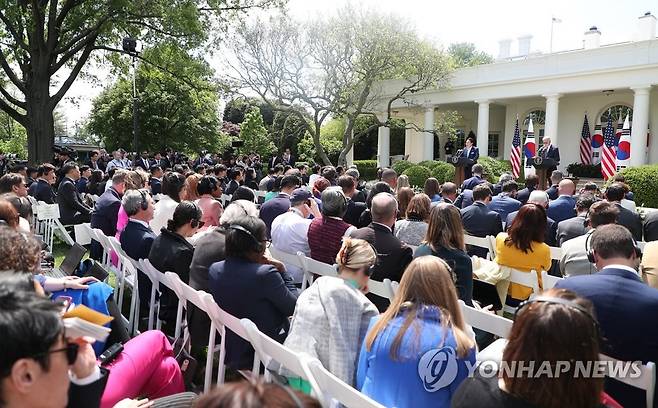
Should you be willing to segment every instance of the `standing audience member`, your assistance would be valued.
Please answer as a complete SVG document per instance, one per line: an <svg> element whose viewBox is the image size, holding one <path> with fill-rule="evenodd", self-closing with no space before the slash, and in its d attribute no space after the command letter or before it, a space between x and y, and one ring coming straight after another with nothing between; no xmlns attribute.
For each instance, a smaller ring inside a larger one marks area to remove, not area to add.
<svg viewBox="0 0 658 408"><path fill-rule="evenodd" d="M37 181L31 185L27 193L38 201L42 201L48 204L56 204L56 195L53 187L56 177L56 169L52 164L46 163L38 167L37 172Z"/></svg>
<svg viewBox="0 0 658 408"><path fill-rule="evenodd" d="M356 202L354 199L358 191L356 188L356 180L347 174L338 178L337 184L342 190L344 194L348 199L348 202L345 214L343 217L344 221L358 228L362 226L359 223L359 219L361 215L367 208L366 202Z"/></svg>
<svg viewBox="0 0 658 408"><path fill-rule="evenodd" d="M310 256L315 260L329 264L333 264L341 247L343 237L356 230L355 227L343 221L342 217L344 216L347 206L347 199L343 194L341 189L334 187L329 187L322 194L322 216L313 219L308 228L307 240L310 250Z"/></svg>
<svg viewBox="0 0 658 408"><path fill-rule="evenodd" d="M599 201L591 205L583 225L588 231L582 235L566 241L561 245L562 251L562 256L559 264L561 273L565 276L573 276L578 275L591 274L596 271L594 267L588 258L588 253L590 248L589 241L594 230L601 226L616 223L618 218L619 212L618 208L613 204L607 201Z"/></svg>
<svg viewBox="0 0 658 408"><path fill-rule="evenodd" d="M372 273L371 278L378 281L382 281L387 278L393 281L400 282L403 272L412 259L412 249L403 243L394 235L392 229L396 223L397 202L391 193L378 193L372 200L372 222L366 227L356 230L349 235L353 238L364 239L374 246L378 259ZM389 306L389 300L373 294L368 294L368 298L383 312Z"/></svg>
<svg viewBox="0 0 658 408"><path fill-rule="evenodd" d="M90 220L90 225L92 229L99 229L107 236L115 236L117 232L118 216L119 210L122 204L121 199L125 191L126 181L129 174L125 171L116 171L112 178L111 187L102 194L97 201ZM102 253L102 248L99 242L92 240L90 254L93 260L100 260Z"/></svg>
<svg viewBox="0 0 658 408"><path fill-rule="evenodd" d="M266 243L266 227L263 221L254 217L246 216L235 219L226 232L225 260L211 265L209 272L209 288L219 307L238 318L249 318L263 333L281 342L286 337L289 325L288 317L293 314L298 295L298 291L284 266L279 262L265 257ZM226 364L233 369L252 368L253 350L249 343L230 331L226 332Z"/></svg>
<svg viewBox="0 0 658 408"><path fill-rule="evenodd" d="M558 198L558 190L559 184L563 179L564 176L562 172L558 170L554 170L551 174L550 179L551 185L546 191L550 199L554 200Z"/></svg>
<svg viewBox="0 0 658 408"><path fill-rule="evenodd" d="M274 219L278 216L288 211L290 207L290 197L293 191L301 185L299 177L292 175L287 175L282 178L279 193L273 198L265 202L260 209L260 218L265 222L266 228L266 235L269 240L271 237L271 226Z"/></svg>
<svg viewBox="0 0 658 408"><path fill-rule="evenodd" d="M90 221L92 209L83 203L80 194L76 188L75 183L80 177L80 172L78 166L73 162L68 162L62 167L61 171L64 176L59 186L57 196L60 213L60 219L63 224L82 224Z"/></svg>
<svg viewBox="0 0 658 408"><path fill-rule="evenodd" d="M539 177L535 174L528 174L525 179L525 188L518 191L516 197L517 200L521 202L521 204L526 204L528 201L531 193L536 190L539 183Z"/></svg>
<svg viewBox="0 0 658 408"><path fill-rule="evenodd" d="M397 191L397 174L394 169L389 168L387 168L382 171L381 180L382 181L388 184L390 188L394 191Z"/></svg>
<svg viewBox="0 0 658 408"><path fill-rule="evenodd" d="M398 210L396 218L401 219L405 215L410 201L414 195L414 191L409 187L402 187L398 189L396 195L396 199L398 203Z"/></svg>
<svg viewBox="0 0 658 408"><path fill-rule="evenodd" d="M550 246L556 246L556 231L557 223L551 218L547 216L545 239L545 243ZM534 190L530 195L527 201L529 203L539 205L546 209L549 205L548 195L544 191L538 190ZM512 225L513 221L518 213L518 210L507 215L506 224L507 229Z"/></svg>
<svg viewBox="0 0 658 408"><path fill-rule="evenodd" d="M167 226L168 222L172 217L177 206L186 195L185 190L185 178L182 174L170 171L164 174L162 185L162 191L163 197L156 203L155 208L154 217L151 223L151 227L156 235L159 235L161 230Z"/></svg>
<svg viewBox="0 0 658 408"><path fill-rule="evenodd" d="M502 361L512 367L516 362L543 361L558 362L563 361L580 362L599 361L599 339L598 326L591 302L565 290L552 289L535 299L525 302L518 308L508 343L503 352ZM603 378L595 376L584 376L578 373L576 364L570 364L559 376L545 375L534 376L517 370L514 376L510 371L502 370L500 375L486 377L478 374L466 379L457 390L452 402L452 408L570 407L575 408L597 408L603 406ZM551 345L545 348L535 346L540 342Z"/></svg>
<svg viewBox="0 0 658 408"><path fill-rule="evenodd" d="M441 203L431 209L428 229L422 244L414 253L415 258L427 255L437 256L448 264L456 278L455 282L458 298L462 300L468 305L472 305L473 273L472 261L466 253L464 241L464 233L458 208L446 203Z"/></svg>
<svg viewBox="0 0 658 408"><path fill-rule="evenodd" d="M487 182L482 176L484 170L482 164L474 164L472 167L472 177L466 179L463 183L461 187L462 190L473 190L477 185Z"/></svg>
<svg viewBox="0 0 658 408"><path fill-rule="evenodd" d="M357 389L387 407L448 407L457 388L468 375L467 364L475 364L475 344L472 331L464 321L448 266L437 257L424 256L416 259L407 267L396 295L388 309L381 315L372 318L359 358L357 374ZM452 375L441 378L436 370L437 363L450 370Z"/></svg>
<svg viewBox="0 0 658 408"><path fill-rule="evenodd" d="M338 267L338 277L323 276L319 278L306 290L299 295L291 324L290 333L283 344L296 352L302 352L318 359L326 369L348 384L354 385L356 368L359 351L371 319L378 314L378 310L364 294L367 293L370 269L376 261L376 255L371 245L362 240L346 238L335 260ZM293 375L288 384L300 384L303 391L309 391L310 387L307 382ZM286 370L282 370L284 374L291 377Z"/></svg>
<svg viewBox="0 0 658 408"><path fill-rule="evenodd" d="M496 236L503 231L502 223L500 215L493 211L489 210L488 205L491 201L491 190L486 184L482 184L475 187L472 191L474 204L460 210L464 230L470 235L477 237ZM468 249L468 255L475 255L482 258L486 258L489 251L485 248L471 246Z"/></svg>
<svg viewBox="0 0 658 408"><path fill-rule="evenodd" d="M624 197L626 191L623 184L618 182L615 182L608 186L605 192L605 198L616 206L619 210L619 214L617 223L627 228L631 233L636 241L642 241L642 222L639 214L633 212L622 206L621 203Z"/></svg>
<svg viewBox="0 0 658 408"><path fill-rule="evenodd" d="M413 196L407 207L404 219L397 220L394 227L394 235L403 242L409 245L418 246L424 240L428 227L428 221L430 210L430 199L426 194L420 193Z"/></svg>
<svg viewBox="0 0 658 408"><path fill-rule="evenodd" d="M403 174L399 176L398 176L396 184L396 192L398 192L401 188L406 187L411 187L408 176Z"/></svg>
<svg viewBox="0 0 658 408"><path fill-rule="evenodd" d="M430 198L431 202L437 202L441 201L440 188L440 184L436 178L430 177L425 182L424 189L424 193Z"/></svg>
<svg viewBox="0 0 658 408"><path fill-rule="evenodd" d="M507 233L499 233L496 238L496 257L494 261L500 265L529 273L534 270L538 277L540 289L542 288L541 272L550 270L551 260L550 248L544 242L547 219L545 208L535 204L525 204L519 211ZM532 292L531 288L511 282L508 293L514 300L526 300Z"/></svg>
<svg viewBox="0 0 658 408"><path fill-rule="evenodd" d="M592 194L581 194L576 201L575 209L577 216L558 223L557 228L556 237L558 246L562 246L568 240L584 235L587 231L586 220L587 222L587 215L591 207L597 200Z"/></svg>
<svg viewBox="0 0 658 408"><path fill-rule="evenodd" d="M493 211L499 214L502 220L506 220L508 215L513 212L518 211L521 206L520 202L514 198L518 187L517 183L514 181L509 181L504 184L501 193L494 197L488 205L489 210Z"/></svg>
<svg viewBox="0 0 658 408"><path fill-rule="evenodd" d="M596 228L590 239L590 256L598 272L592 275L571 277L558 282L556 287L571 290L592 302L599 322L603 342L602 353L622 361L658 361L658 327L653 320L646 320L650 316L658 316L658 290L647 286L639 276L638 269L641 253L629 231L621 225L606 225ZM645 392L641 390L611 379L606 384L605 390L624 407L639 407L645 405ZM574 333L575 329L569 326L569 332ZM654 408L658 404L654 400Z"/></svg>
<svg viewBox="0 0 658 408"><path fill-rule="evenodd" d="M558 184L558 197L550 202L547 212L548 216L553 219L557 223L576 216L575 201L573 197L575 190L575 185L572 180L564 179Z"/></svg>

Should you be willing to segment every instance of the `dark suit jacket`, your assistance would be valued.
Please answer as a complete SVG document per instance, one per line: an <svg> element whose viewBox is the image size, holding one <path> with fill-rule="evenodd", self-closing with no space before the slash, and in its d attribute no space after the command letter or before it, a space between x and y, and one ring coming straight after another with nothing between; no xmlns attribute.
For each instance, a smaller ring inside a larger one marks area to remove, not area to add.
<svg viewBox="0 0 658 408"><path fill-rule="evenodd" d="M558 147L551 144L547 150L546 149L542 149L541 156L544 158L553 159L558 165L560 161L560 156L559 149Z"/></svg>
<svg viewBox="0 0 658 408"><path fill-rule="evenodd" d="M647 286L636 273L621 269L607 268L593 275L575 276L559 282L555 287L569 289L590 300L593 304L603 340L601 352L623 361L658 361L658 325L655 320L658 315L658 290ZM613 380L606 380L606 391L624 407L645 407L645 392ZM654 400L654 407L658 407L658 400Z"/></svg>
<svg viewBox="0 0 658 408"><path fill-rule="evenodd" d="M68 392L68 401L67 408L83 408L100 407L101 399L109 377L109 371L101 366L101 377L97 380L87 385L81 386L71 383Z"/></svg>
<svg viewBox="0 0 658 408"><path fill-rule="evenodd" d="M548 195L550 200L554 200L558 198L558 186L556 185L551 185L546 191L547 195Z"/></svg>
<svg viewBox="0 0 658 408"><path fill-rule="evenodd" d="M359 219L361 215L367 208L366 204L362 202L355 202L349 198L346 211L343 217L344 221L358 228L366 226L360 224Z"/></svg>
<svg viewBox="0 0 658 408"><path fill-rule="evenodd" d="M575 200L572 196L561 195L556 199L551 201L547 210L547 215L558 223L567 219L572 218L576 216L575 204Z"/></svg>
<svg viewBox="0 0 658 408"><path fill-rule="evenodd" d="M484 183L487 181L485 179L477 176L473 176L464 181L461 187L462 190L471 190L476 186L480 184Z"/></svg>
<svg viewBox="0 0 658 408"><path fill-rule="evenodd" d="M372 223L366 227L354 231L349 235L353 238L364 239L374 246L377 253L377 263L374 267L371 279L382 281L386 278L394 281L400 282L404 271L412 259L412 249L400 241L386 226L376 223ZM389 304L389 300L372 294L367 294L368 298L376 305L381 312L385 311Z"/></svg>
<svg viewBox="0 0 658 408"><path fill-rule="evenodd" d="M152 245L156 237L150 227L147 227L137 222L129 221L122 233L121 232L120 241L121 247L129 257L135 260L148 259ZM152 284L149 278L140 271L138 271L138 288L141 307L148 307L150 300Z"/></svg>
<svg viewBox="0 0 658 408"><path fill-rule="evenodd" d="M493 211L489 210L485 204L481 202L476 202L471 205L461 210L462 223L466 232L470 235L478 237L484 237L488 235L494 236L503 231L501 218L499 214ZM476 255L483 258L486 258L488 251L483 248L469 246L467 251L469 255Z"/></svg>
<svg viewBox="0 0 658 408"><path fill-rule="evenodd" d="M644 226L644 240L648 242L649 241L653 241L658 240L658 211L654 211L645 215Z"/></svg>
<svg viewBox="0 0 658 408"><path fill-rule="evenodd" d="M282 214L286 212L290 209L290 198L287 194L279 193L278 195L271 199L267 201L261 206L259 215L261 219L265 222L267 229L267 237L270 238L270 233L271 225L273 221L277 216Z"/></svg>
<svg viewBox="0 0 658 408"><path fill-rule="evenodd" d="M240 185L237 181L233 180L231 180L227 185L225 191L224 189L224 193L228 195L232 195L237 189Z"/></svg>
<svg viewBox="0 0 658 408"><path fill-rule="evenodd" d="M352 199L354 202L358 202L365 203L367 196L366 198L367 193L362 190L359 190L357 189L354 194L352 198Z"/></svg>
<svg viewBox="0 0 658 408"><path fill-rule="evenodd" d="M506 220L509 213L519 210L521 203L517 200L509 196L505 193L502 193L492 198L492 201L488 205L489 210L493 211L499 214L501 218Z"/></svg>
<svg viewBox="0 0 658 408"><path fill-rule="evenodd" d="M83 203L80 194L77 190L73 180L65 176L60 184L58 190L57 194L61 220L63 224L70 224L74 222L75 213L88 214L92 213L92 209Z"/></svg>
<svg viewBox="0 0 658 408"><path fill-rule="evenodd" d="M545 243L550 246L556 246L556 234L557 224L554 220L547 216L547 222L545 234ZM515 211L507 215L505 226L506 230L508 230L518 213L518 211Z"/></svg>
<svg viewBox="0 0 658 408"><path fill-rule="evenodd" d="M467 207L473 204L474 200L473 199L473 194L472 190L464 190L456 199L454 204L457 208L462 209Z"/></svg>
<svg viewBox="0 0 658 408"><path fill-rule="evenodd" d="M121 199L118 192L113 188L111 187L101 195L95 205L94 211L91 216L91 227L101 229L106 236L114 236L117 231L117 224L118 214L121 204Z"/></svg>
<svg viewBox="0 0 658 408"><path fill-rule="evenodd" d="M220 308L238 318L247 318L254 322L260 331L272 338L282 342L285 338L288 327L288 317L293 314L299 293L288 273L279 273L273 266L254 263L242 258L230 257L225 260L212 265L209 270L209 289ZM226 348L226 363L234 369L251 368L253 360L253 349L250 344L230 331L227 331ZM280 334L283 328L284 334Z"/></svg>
<svg viewBox="0 0 658 408"><path fill-rule="evenodd" d="M578 216L559 222L557 226L556 238L558 246L562 246L564 242L573 238L584 235L587 231L587 229L584 224L586 220L586 216Z"/></svg>
<svg viewBox="0 0 658 408"><path fill-rule="evenodd" d="M143 159L140 157L135 159L133 164L133 168L135 168L139 167L148 172L150 169L151 163L150 159Z"/></svg>
<svg viewBox="0 0 658 408"><path fill-rule="evenodd" d="M39 179L31 185L29 189L28 194L33 197L38 201L42 201L48 204L56 204L56 196L55 192L53 188L46 180Z"/></svg>
<svg viewBox="0 0 658 408"><path fill-rule="evenodd" d="M471 147L470 151L467 156L467 150L465 147L461 152L460 157L466 157L476 162L479 158L479 151L478 147L474 146L472 147Z"/></svg>
<svg viewBox="0 0 658 408"><path fill-rule="evenodd" d="M153 195L160 194L162 191L162 185L161 181L157 179L152 177L149 182L150 183L151 193Z"/></svg>
<svg viewBox="0 0 658 408"><path fill-rule="evenodd" d="M528 200L531 192L535 190L534 188L530 189L526 187L527 188L522 189L517 192L516 198L522 205L527 203Z"/></svg>
<svg viewBox="0 0 658 408"><path fill-rule="evenodd" d="M88 192L86 191L87 187L88 179L84 177L82 177L76 182L76 186L77 190L80 194Z"/></svg>
<svg viewBox="0 0 658 408"><path fill-rule="evenodd" d="M640 216L636 213L623 207L622 207L620 203L615 203L620 212L617 221L618 224L622 225L628 229L632 234L635 240L640 242L642 239L642 222Z"/></svg>

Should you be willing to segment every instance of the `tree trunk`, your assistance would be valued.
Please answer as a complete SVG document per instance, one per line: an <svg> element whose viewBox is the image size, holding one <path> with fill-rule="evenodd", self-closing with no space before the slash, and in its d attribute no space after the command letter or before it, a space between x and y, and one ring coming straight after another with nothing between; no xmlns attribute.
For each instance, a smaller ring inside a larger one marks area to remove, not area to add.
<svg viewBox="0 0 658 408"><path fill-rule="evenodd" d="M49 79L47 76L42 78L34 78L29 85L28 93L26 94L27 112L27 124L26 128L28 143L28 162L32 165L37 165L46 162L51 162L53 158L54 130L54 119L53 115L54 107L51 106L49 98Z"/></svg>
<svg viewBox="0 0 658 408"><path fill-rule="evenodd" d="M323 162L325 166L330 166L332 164L320 142L320 130L321 126L316 123L315 132L312 136L316 150L316 152L320 158Z"/></svg>

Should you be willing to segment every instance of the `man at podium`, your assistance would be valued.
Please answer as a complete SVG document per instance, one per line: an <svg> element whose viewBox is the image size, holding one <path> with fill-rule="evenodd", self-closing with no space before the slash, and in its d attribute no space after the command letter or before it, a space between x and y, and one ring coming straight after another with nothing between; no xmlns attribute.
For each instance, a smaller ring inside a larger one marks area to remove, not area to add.
<svg viewBox="0 0 658 408"><path fill-rule="evenodd" d="M560 159L559 147L552 145L550 137L544 137L542 141L544 144L540 148L537 156L541 157L543 159L551 159L555 161L555 165L551 167L546 169L546 173L550 175L555 170L557 170L557 165L559 165Z"/></svg>
<svg viewBox="0 0 658 408"><path fill-rule="evenodd" d="M465 157L471 160L473 160L473 164L464 167L465 178L468 179L472 177L472 167L474 163L476 163L479 158L479 151L478 147L474 146L475 141L473 137L468 137L465 141L465 148L461 150L459 157Z"/></svg>

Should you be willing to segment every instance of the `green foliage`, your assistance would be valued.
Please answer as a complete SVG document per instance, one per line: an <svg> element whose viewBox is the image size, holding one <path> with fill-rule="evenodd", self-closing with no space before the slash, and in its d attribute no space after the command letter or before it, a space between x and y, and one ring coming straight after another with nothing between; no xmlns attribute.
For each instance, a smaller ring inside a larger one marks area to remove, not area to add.
<svg viewBox="0 0 658 408"><path fill-rule="evenodd" d="M314 143L310 135L307 134L300 140L297 146L297 150L298 160L305 161L311 163L315 163L316 152Z"/></svg>
<svg viewBox="0 0 658 408"><path fill-rule="evenodd" d="M447 137L451 140L455 141L457 136L456 135L458 129L457 124L462 118L458 111L452 110L448 110L446 111L440 111L436 113L435 122L435 132L439 135L443 135Z"/></svg>
<svg viewBox="0 0 658 408"><path fill-rule="evenodd" d="M625 181L634 193L634 201L639 206L658 208L658 165L645 165L643 166L626 168L620 173L625 177Z"/></svg>
<svg viewBox="0 0 658 408"><path fill-rule="evenodd" d="M506 160L500 160L489 157L480 157L477 163L482 165L484 170L484 175L487 180L492 183L496 183L501 174L505 172L511 172L511 163Z"/></svg>
<svg viewBox="0 0 658 408"><path fill-rule="evenodd" d="M587 165L580 163L572 163L567 166L567 173L571 174L576 177L598 178L602 178L601 164L593 165Z"/></svg>
<svg viewBox="0 0 658 408"><path fill-rule="evenodd" d="M27 134L25 128L4 112L0 111L0 151L7 153L15 153L19 159L27 159Z"/></svg>
<svg viewBox="0 0 658 408"><path fill-rule="evenodd" d="M405 170L415 165L411 162L406 160L400 160L396 162L390 167L394 170L395 170L398 175L402 174Z"/></svg>
<svg viewBox="0 0 658 408"><path fill-rule="evenodd" d="M263 118L258 108L252 108L246 115L244 120L241 124L240 139L244 141L244 146L241 148L243 152L248 153L253 152L257 153L263 157L268 157L277 150L276 148L268 136L268 131L263 122Z"/></svg>
<svg viewBox="0 0 658 408"><path fill-rule="evenodd" d="M418 165L414 165L406 169L402 174L407 175L409 179L410 186L423 187L427 179L431 177L431 171L426 167Z"/></svg>
<svg viewBox="0 0 658 408"><path fill-rule="evenodd" d="M359 171L361 178L368 181L376 179L378 165L376 160L355 160L354 163Z"/></svg>
<svg viewBox="0 0 658 408"><path fill-rule="evenodd" d="M494 60L492 56L482 51L478 51L473 43L461 42L463 43L454 43L449 46L447 51L452 60L453 64L457 68L469 67L484 64L488 64L493 63Z"/></svg>
<svg viewBox="0 0 658 408"><path fill-rule="evenodd" d="M449 182L453 182L455 175L455 167L451 164L444 162L436 162L436 164L430 168L431 170L432 177L436 178L440 183Z"/></svg>

